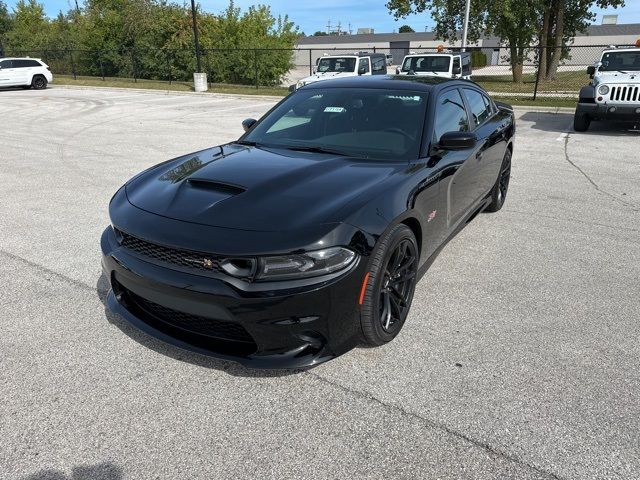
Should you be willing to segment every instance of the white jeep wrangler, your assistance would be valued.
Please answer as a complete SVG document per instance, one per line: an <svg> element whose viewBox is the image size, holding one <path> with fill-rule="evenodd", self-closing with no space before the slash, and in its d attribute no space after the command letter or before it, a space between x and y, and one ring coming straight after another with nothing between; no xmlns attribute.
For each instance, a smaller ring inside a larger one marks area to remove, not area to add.
<svg viewBox="0 0 640 480"><path fill-rule="evenodd" d="M421 54L411 53L405 56L401 65L396 68L396 74L401 75L434 76L434 77L471 79L472 62L470 52L446 52L439 48L438 53L427 53Z"/></svg>
<svg viewBox="0 0 640 480"><path fill-rule="evenodd" d="M604 50L599 61L593 66L587 67L587 72L592 79L589 85L584 87L580 90L579 99L574 116L574 129L579 132L587 131L592 120L609 120L636 123L640 123L640 40L638 40L636 48L618 48L612 47Z"/></svg>
<svg viewBox="0 0 640 480"><path fill-rule="evenodd" d="M385 55L381 53L357 52L351 55L324 55L317 60L317 64L313 74L298 81L296 85L290 85L289 90L293 91L308 84L340 77L367 75L387 75L387 60Z"/></svg>

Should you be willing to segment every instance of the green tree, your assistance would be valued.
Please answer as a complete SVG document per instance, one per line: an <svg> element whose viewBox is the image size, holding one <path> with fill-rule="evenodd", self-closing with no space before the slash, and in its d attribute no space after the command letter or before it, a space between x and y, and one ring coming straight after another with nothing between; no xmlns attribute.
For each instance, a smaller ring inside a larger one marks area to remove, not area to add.
<svg viewBox="0 0 640 480"><path fill-rule="evenodd" d="M1 0L0 1L0 56L4 56L4 47L6 39L5 38L6 34L11 30L12 26L12 19L8 11L6 4Z"/></svg>
<svg viewBox="0 0 640 480"><path fill-rule="evenodd" d="M47 44L50 31L50 26L49 21L44 12L44 7L35 0L19 0L14 7L14 11L12 16L11 29L5 33L6 48L16 52L36 50Z"/></svg>
<svg viewBox="0 0 640 480"><path fill-rule="evenodd" d="M315 36L327 36L328 34L326 32L322 31L317 31L312 35Z"/></svg>
<svg viewBox="0 0 640 480"><path fill-rule="evenodd" d="M568 51L567 46L569 39L579 32L583 32L594 18L591 8L595 5L601 8L624 6L624 0L472 0L468 39L475 42L482 34L494 34L507 44L514 82L521 82L524 62L531 52L531 45L539 42L541 46L540 56L542 77L552 79L555 75L562 58L566 57ZM462 27L465 0L389 0L386 5L396 18L403 18L410 14L429 11L436 22L436 33L438 37L447 40L456 40Z"/></svg>
<svg viewBox="0 0 640 480"><path fill-rule="evenodd" d="M401 33L414 33L415 31L413 28L408 25L403 25L399 27L398 32Z"/></svg>

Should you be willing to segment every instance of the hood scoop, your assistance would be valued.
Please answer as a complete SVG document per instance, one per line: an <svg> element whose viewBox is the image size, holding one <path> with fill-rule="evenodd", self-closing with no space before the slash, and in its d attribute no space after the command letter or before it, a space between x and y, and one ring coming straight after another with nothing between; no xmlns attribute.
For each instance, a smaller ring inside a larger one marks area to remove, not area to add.
<svg viewBox="0 0 640 480"><path fill-rule="evenodd" d="M238 195L245 192L246 188L242 186L230 183L217 181L205 178L187 178L187 183L192 186L198 188L225 194L230 195Z"/></svg>

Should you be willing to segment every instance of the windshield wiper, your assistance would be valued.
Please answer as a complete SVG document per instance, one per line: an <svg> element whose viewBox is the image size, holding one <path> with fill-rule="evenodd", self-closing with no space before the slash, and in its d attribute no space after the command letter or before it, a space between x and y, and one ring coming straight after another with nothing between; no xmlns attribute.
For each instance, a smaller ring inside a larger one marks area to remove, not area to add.
<svg viewBox="0 0 640 480"><path fill-rule="evenodd" d="M321 153L332 154L340 156L353 156L349 154L349 153L321 146L306 146L302 145L298 146L294 145L283 145L282 148L295 151L303 151L317 153Z"/></svg>

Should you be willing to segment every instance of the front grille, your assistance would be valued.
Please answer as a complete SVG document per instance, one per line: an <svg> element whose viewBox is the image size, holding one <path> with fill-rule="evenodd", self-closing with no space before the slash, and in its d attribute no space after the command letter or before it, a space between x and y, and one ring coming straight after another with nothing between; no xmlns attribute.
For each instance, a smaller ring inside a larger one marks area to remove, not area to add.
<svg viewBox="0 0 640 480"><path fill-rule="evenodd" d="M640 86L635 86L617 86L611 87L610 98L611 101L619 102L640 103Z"/></svg>
<svg viewBox="0 0 640 480"><path fill-rule="evenodd" d="M127 290L126 295L128 301L143 312L168 325L200 335L203 335L217 339L243 343L255 346L255 343L253 339L243 326L237 323L218 320L174 310L170 308L154 303Z"/></svg>
<svg viewBox="0 0 640 480"><path fill-rule="evenodd" d="M220 258L209 254L195 251L179 249L164 246L144 240L116 229L116 233L120 239L120 245L138 255L145 257L149 259L190 269L211 272L222 272L220 265Z"/></svg>

